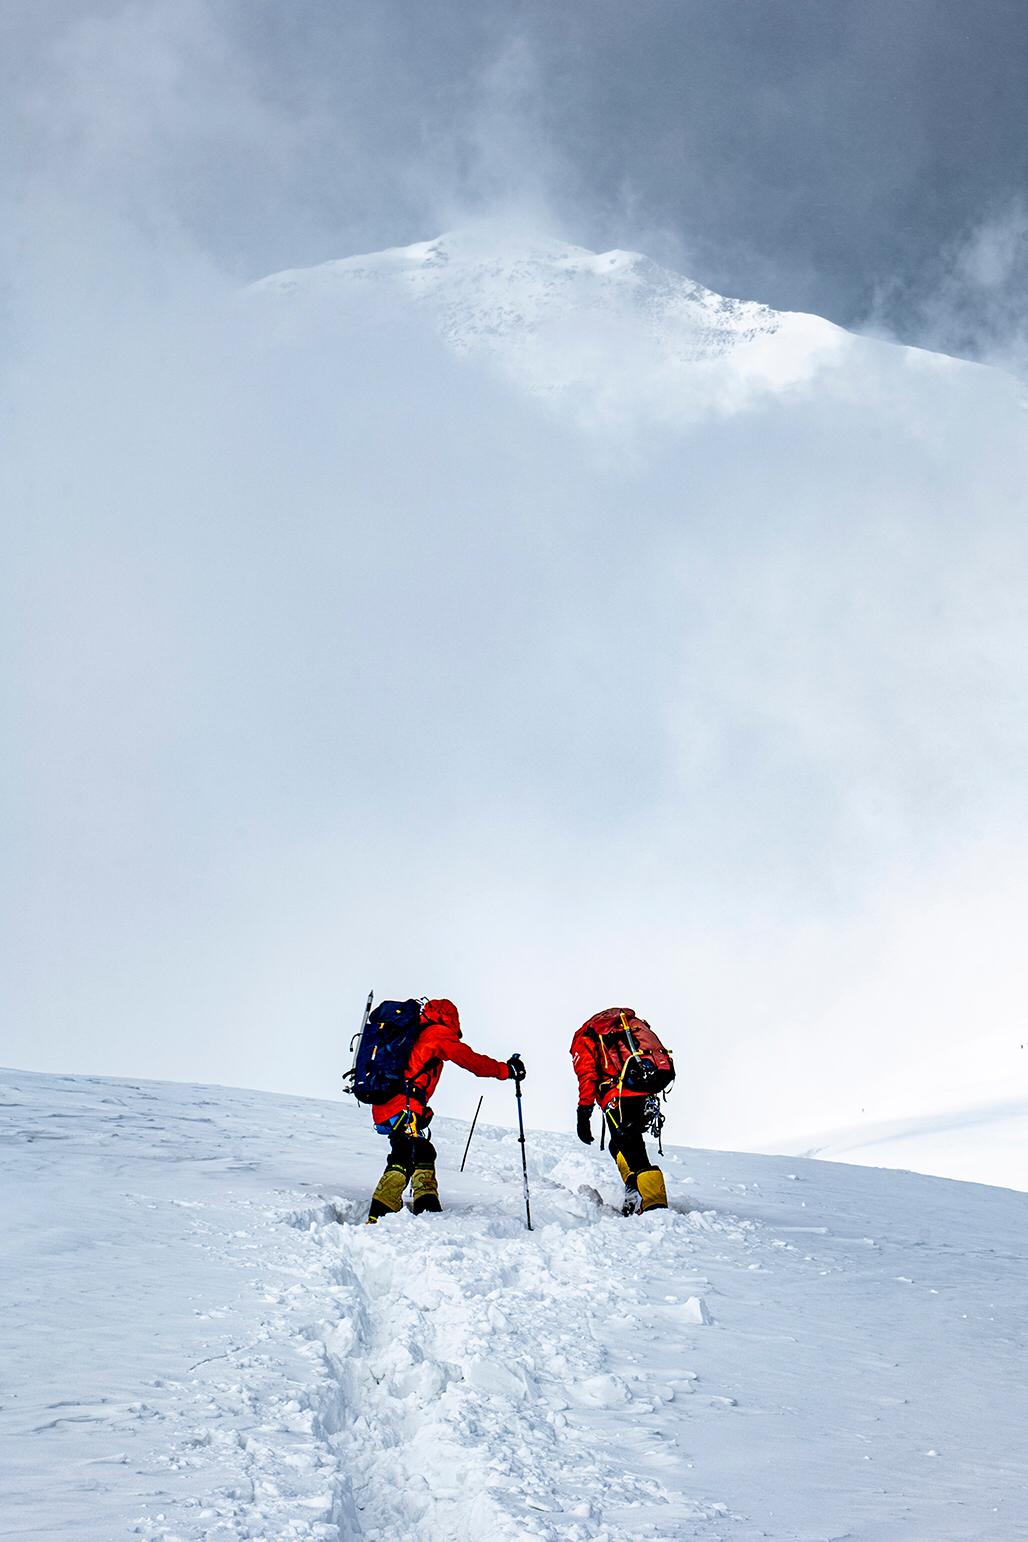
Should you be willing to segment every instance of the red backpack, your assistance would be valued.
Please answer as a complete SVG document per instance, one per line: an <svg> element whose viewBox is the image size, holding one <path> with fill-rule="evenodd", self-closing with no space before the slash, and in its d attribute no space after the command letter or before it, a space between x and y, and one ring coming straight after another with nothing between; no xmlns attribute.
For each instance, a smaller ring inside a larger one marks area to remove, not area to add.
<svg viewBox="0 0 1028 1542"><path fill-rule="evenodd" d="M647 1022L636 1017L632 1008L611 1008L596 1014L583 1025L583 1029L595 1037L598 1049L599 1080L601 1087L613 1085L620 1091L648 1095L660 1093L669 1087L675 1079L673 1056Z"/></svg>

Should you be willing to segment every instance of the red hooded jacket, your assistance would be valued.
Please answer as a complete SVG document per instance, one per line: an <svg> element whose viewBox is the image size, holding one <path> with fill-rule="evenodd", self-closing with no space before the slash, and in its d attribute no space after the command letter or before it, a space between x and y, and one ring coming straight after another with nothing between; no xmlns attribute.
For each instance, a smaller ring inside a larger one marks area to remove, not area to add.
<svg viewBox="0 0 1028 1542"><path fill-rule="evenodd" d="M421 1017L424 1026L413 1048L406 1070L407 1081L415 1086L409 1094L398 1094L384 1103L373 1106L372 1112L375 1125L383 1124L409 1106L423 1123L427 1124L433 1116L428 1103L436 1088L445 1062L450 1061L480 1077L508 1080L511 1073L506 1063L475 1052L463 1043L458 1012L454 1004L446 999L428 1001L422 1010Z"/></svg>
<svg viewBox="0 0 1028 1542"><path fill-rule="evenodd" d="M624 1013L630 1025L638 1021L632 1008L609 1008L595 1014L582 1025L573 1036L570 1051L579 1085L579 1106L592 1107L595 1102L603 1109L616 1098L646 1097L646 1093L622 1088L620 1095L615 1080L603 1076L596 1032L613 1029Z"/></svg>

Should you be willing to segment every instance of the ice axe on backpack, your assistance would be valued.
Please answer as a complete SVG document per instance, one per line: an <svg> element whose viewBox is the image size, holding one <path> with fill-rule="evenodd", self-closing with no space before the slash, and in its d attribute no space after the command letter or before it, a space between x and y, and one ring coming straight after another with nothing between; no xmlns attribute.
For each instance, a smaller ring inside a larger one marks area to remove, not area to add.
<svg viewBox="0 0 1028 1542"><path fill-rule="evenodd" d="M344 1093L353 1094L356 1076L357 1066L357 1058L360 1052L361 1042L365 1033L372 1010L374 995L373 989L368 995L360 1027L350 1040L350 1050L353 1060L351 1067L342 1077Z"/></svg>

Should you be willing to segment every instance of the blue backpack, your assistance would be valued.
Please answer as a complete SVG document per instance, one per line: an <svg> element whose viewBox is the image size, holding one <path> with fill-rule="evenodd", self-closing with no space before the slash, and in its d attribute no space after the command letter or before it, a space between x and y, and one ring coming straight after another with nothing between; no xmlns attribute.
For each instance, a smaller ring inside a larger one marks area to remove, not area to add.
<svg viewBox="0 0 1028 1542"><path fill-rule="evenodd" d="M383 1001L372 1011L366 1009L365 1020L357 1041L354 1065L344 1078L344 1090L354 1095L359 1102L367 1104L382 1103L406 1090L406 1070L412 1049L422 1030L420 1000Z"/></svg>

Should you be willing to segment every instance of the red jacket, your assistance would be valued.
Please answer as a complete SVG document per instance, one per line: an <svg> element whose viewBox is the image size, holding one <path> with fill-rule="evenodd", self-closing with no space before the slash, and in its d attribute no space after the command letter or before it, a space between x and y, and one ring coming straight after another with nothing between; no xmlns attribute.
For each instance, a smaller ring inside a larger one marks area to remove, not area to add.
<svg viewBox="0 0 1028 1542"><path fill-rule="evenodd" d="M570 1051L579 1086L579 1105L592 1107L595 1102L604 1110L615 1098L645 1097L647 1093L623 1089L619 1095L616 1082L602 1073L596 1031L614 1029L624 1013L630 1024L637 1020L632 1008L609 1008L595 1014L580 1027L573 1036Z"/></svg>
<svg viewBox="0 0 1028 1542"><path fill-rule="evenodd" d="M385 1123L409 1105L424 1124L433 1118L428 1103L436 1088L445 1062L450 1061L478 1076L506 1080L511 1074L506 1063L475 1052L463 1043L457 1009L450 1000L441 999L427 1002L421 1014L424 1027L413 1048L406 1070L406 1080L417 1088L408 1094L398 1094L384 1103L373 1106L372 1113L376 1125Z"/></svg>

